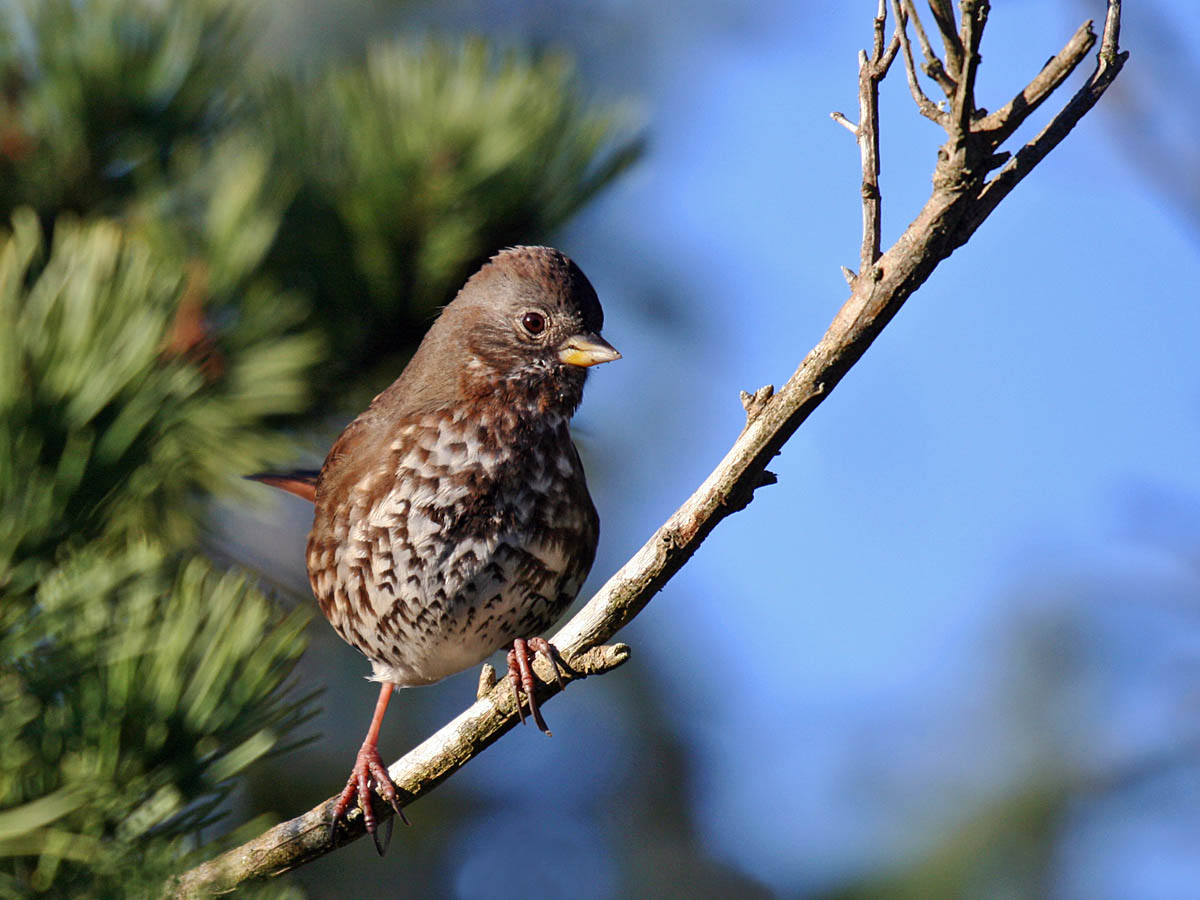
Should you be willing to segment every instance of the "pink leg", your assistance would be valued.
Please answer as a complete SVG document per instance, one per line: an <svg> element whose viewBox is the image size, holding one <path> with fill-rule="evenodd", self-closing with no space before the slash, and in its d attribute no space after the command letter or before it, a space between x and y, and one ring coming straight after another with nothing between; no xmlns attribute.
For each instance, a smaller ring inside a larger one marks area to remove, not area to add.
<svg viewBox="0 0 1200 900"><path fill-rule="evenodd" d="M380 729L394 686L389 683L383 683L369 730L359 751L350 776L334 807L331 819L330 841L333 842L338 822L344 819L353 801L357 798L359 807L362 811L366 829L371 836L380 855L384 854L391 837L391 823L390 819L386 838L381 842L377 834L378 822L370 800L372 779L377 791L392 808L405 824L409 824L399 803L397 790L389 775L377 747Z"/></svg>

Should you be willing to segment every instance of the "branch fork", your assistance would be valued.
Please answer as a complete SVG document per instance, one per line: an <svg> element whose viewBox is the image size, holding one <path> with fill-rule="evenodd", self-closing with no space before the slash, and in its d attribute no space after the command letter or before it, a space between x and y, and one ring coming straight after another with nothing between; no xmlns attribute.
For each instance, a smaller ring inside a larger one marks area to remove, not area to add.
<svg viewBox="0 0 1200 900"><path fill-rule="evenodd" d="M874 56L859 52L861 123L852 126L840 112L831 115L855 134L862 158L863 233L860 274L842 269L854 290L859 279L879 258L879 227L882 200L878 188L878 82L886 73L897 44L901 51L911 95L919 113L942 126L948 137L940 150L934 176L934 195L914 224L921 221L934 203L945 207L948 214L940 217L954 232L955 247L964 243L996 206L1093 106L1119 72L1129 54L1118 49L1121 11L1121 0L1109 0L1101 46L1095 71L1049 125L1015 153L1001 147L1077 68L1097 41L1091 21L1085 22L1040 72L1006 104L991 114L975 104L975 80L981 60L979 48L990 11L990 0L961 0L957 20L949 0L929 0L930 12L943 46L944 61L934 49L913 0L888 0L895 23L892 42L883 50L883 0L874 22ZM910 22L925 60L921 70L945 96L935 104L922 86L909 33Z"/></svg>

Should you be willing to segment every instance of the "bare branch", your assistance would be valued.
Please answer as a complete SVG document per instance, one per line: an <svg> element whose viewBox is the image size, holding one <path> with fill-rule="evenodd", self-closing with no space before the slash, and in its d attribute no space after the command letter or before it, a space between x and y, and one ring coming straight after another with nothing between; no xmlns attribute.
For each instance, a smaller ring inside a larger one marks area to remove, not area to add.
<svg viewBox="0 0 1200 900"><path fill-rule="evenodd" d="M884 37L886 26L886 0L879 0L874 25L873 55L869 60L865 51L860 51L858 58L859 72L859 124L854 130L860 150L862 177L861 195L862 199L863 233L860 252L861 272L866 272L880 256L881 234L881 198L878 181L879 170L879 129L878 92L879 84L886 75L900 48L901 42L899 34L895 35L885 48ZM844 116L837 114L834 121L845 120Z"/></svg>
<svg viewBox="0 0 1200 900"><path fill-rule="evenodd" d="M975 113L974 86L980 59L978 49L990 7L988 0L962 0L961 5L962 20L961 31L963 58L961 69L957 77L958 89L954 99L952 112L956 129L956 136L961 138L970 132Z"/></svg>
<svg viewBox="0 0 1200 900"><path fill-rule="evenodd" d="M960 41L952 9L949 0L929 0L929 6L942 37L946 53L946 67L951 72L957 72L961 70L963 59L963 47Z"/></svg>
<svg viewBox="0 0 1200 900"><path fill-rule="evenodd" d="M873 23L873 46L872 59L877 60L882 57L884 50L884 46L886 23L886 0L878 0L877 11Z"/></svg>
<svg viewBox="0 0 1200 900"><path fill-rule="evenodd" d="M976 130L989 132L994 143L999 144L1008 138L1075 69L1095 43L1096 38L1092 28L1092 21L1083 24L1059 53L1048 61L1041 71L1025 88L1003 107L976 122Z"/></svg>
<svg viewBox="0 0 1200 900"><path fill-rule="evenodd" d="M302 815L274 827L255 838L185 873L169 887L168 897L199 898L229 892L244 881L281 875L366 834L360 811L354 810L331 844L330 833L331 810L337 798L331 798ZM460 715L388 768L398 790L402 807L422 796L517 724L519 720L509 680L505 678ZM615 669L629 658L630 650L625 644L606 645L599 643L584 649L564 639L561 632L554 640L565 661L564 677L569 681ZM541 658L535 667L543 682L538 690L539 699L548 697L559 691L548 665ZM376 812L380 819L391 818L393 810L383 804Z"/></svg>
<svg viewBox="0 0 1200 900"><path fill-rule="evenodd" d="M859 94L860 112L857 139L860 150L862 178L861 192L863 227L860 254L860 273L866 273L879 257L881 240L881 198L878 181L880 168L878 152L879 129L878 110L878 83L873 77L873 68L865 53L859 52Z"/></svg>
<svg viewBox="0 0 1200 900"><path fill-rule="evenodd" d="M1128 56L1127 52L1119 52L1119 44L1121 21L1121 0L1109 0L1103 32L1102 45L1100 53L1100 65L1115 66L1118 70ZM1118 73L1114 71L1109 81Z"/></svg>
<svg viewBox="0 0 1200 900"><path fill-rule="evenodd" d="M899 34L894 34L883 55L876 64L877 76L876 80L881 81L885 77L891 66L900 48L901 40Z"/></svg>
<svg viewBox="0 0 1200 900"><path fill-rule="evenodd" d="M902 4L897 0L892 0L893 13L897 20L896 34L900 39L904 56L907 80L911 94L921 114L940 124L945 124L945 116L925 94L919 82L911 46L907 32L908 15L905 8L908 4ZM918 33L925 37L917 24Z"/></svg>
<svg viewBox="0 0 1200 900"><path fill-rule="evenodd" d="M947 99L952 98L958 90L955 82L947 73L942 61L937 55L929 40L915 6L911 0L903 0L902 5L903 9L914 25L925 61L922 70L941 87Z"/></svg>
<svg viewBox="0 0 1200 900"><path fill-rule="evenodd" d="M1128 57L1128 51L1119 51L1121 0L1109 0L1102 41L1097 56L1097 65L1092 75L1053 120L1018 152L983 189L971 217L971 231L978 227L1006 195L1052 150L1059 144L1100 98L1119 73Z"/></svg>
<svg viewBox="0 0 1200 900"><path fill-rule="evenodd" d="M939 155L932 194L916 218L887 252L878 254L878 232L864 227L863 268L851 280L851 293L822 338L776 394L768 387L743 396L748 421L729 451L699 488L553 637L568 680L605 672L626 661L629 648L608 643L680 569L721 520L749 504L757 488L775 480L765 466L854 364L911 295L955 248L966 242L991 211L1032 168L1064 138L1111 84L1128 56L1119 50L1120 1L1110 0L1096 71L1050 124L985 184L985 175L1002 160L991 132L962 130L963 118L949 123L950 134ZM515 725L518 715L506 678L497 683L485 672L481 677L481 699L388 769L405 805L428 792ZM170 897L193 898L229 891L245 880L275 876L329 851L331 800L188 872L167 887ZM877 87L899 42L895 38L887 49L877 40L873 59L860 53L860 124L854 130L863 150L864 220L872 213L878 226L878 138ZM972 94L979 36L986 18L987 3L964 0L963 34L957 114L975 108ZM547 663L538 660L538 699L550 699L558 690ZM355 813L335 837L339 846L364 834L362 816ZM1021 96L1034 97L1053 89L1034 80ZM943 0L930 0L936 16L949 8ZM386 805L380 811L381 818L392 815ZM875 189L869 201L868 181Z"/></svg>
<svg viewBox="0 0 1200 900"><path fill-rule="evenodd" d="M880 81L884 78L899 48L899 38L895 34L885 49L886 13L887 0L878 0L877 12L873 25L873 50L871 59L876 80Z"/></svg>
<svg viewBox="0 0 1200 900"><path fill-rule="evenodd" d="M841 112L835 111L829 114L833 120L847 129L857 138L858 134L858 126L852 122Z"/></svg>

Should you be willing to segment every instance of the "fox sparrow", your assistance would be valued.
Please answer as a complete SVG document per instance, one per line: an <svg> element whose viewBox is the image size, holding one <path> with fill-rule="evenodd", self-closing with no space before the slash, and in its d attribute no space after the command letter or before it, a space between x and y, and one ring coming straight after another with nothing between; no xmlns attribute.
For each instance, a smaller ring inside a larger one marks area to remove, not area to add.
<svg viewBox="0 0 1200 900"><path fill-rule="evenodd" d="M594 560L599 522L567 424L580 402L588 367L621 356L599 334L604 316L596 293L581 269L561 252L545 247L516 247L501 252L472 277L434 323L401 376L340 434L320 471L253 476L315 502L315 516L306 554L310 582L323 612L342 638L369 658L381 691L371 725L333 815L333 829L357 797L367 829L382 852L369 795L371 783L399 814L398 796L377 748L379 729L393 688L430 684L478 663L498 649L511 645L508 661L519 712L524 692L535 723L549 734L535 701L529 651L552 654L551 646L537 634L554 622L576 596Z"/></svg>

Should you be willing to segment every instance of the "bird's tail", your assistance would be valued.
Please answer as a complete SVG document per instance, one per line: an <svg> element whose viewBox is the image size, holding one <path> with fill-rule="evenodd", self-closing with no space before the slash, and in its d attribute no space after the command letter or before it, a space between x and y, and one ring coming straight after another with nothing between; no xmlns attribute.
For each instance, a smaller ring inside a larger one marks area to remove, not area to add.
<svg viewBox="0 0 1200 900"><path fill-rule="evenodd" d="M276 473L268 472L244 476L248 479L270 485L305 499L311 502L315 501L316 486L319 470L296 470L289 472Z"/></svg>

